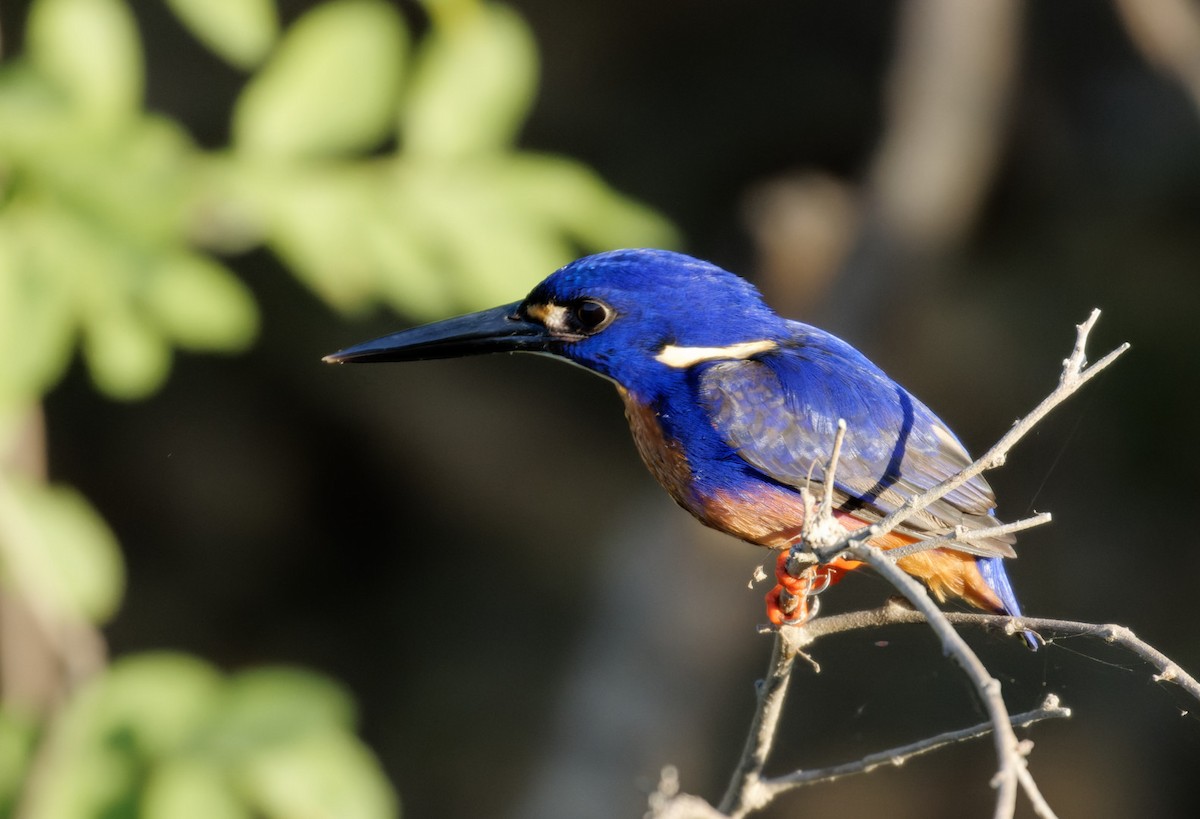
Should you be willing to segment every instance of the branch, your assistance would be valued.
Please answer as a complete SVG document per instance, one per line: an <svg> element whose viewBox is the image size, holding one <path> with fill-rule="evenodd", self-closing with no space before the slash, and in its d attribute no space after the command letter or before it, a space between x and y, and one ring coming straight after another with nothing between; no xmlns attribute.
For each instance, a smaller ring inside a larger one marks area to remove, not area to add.
<svg viewBox="0 0 1200 819"><path fill-rule="evenodd" d="M786 564L788 573L799 578L803 572L812 570L818 561L816 545L842 543L846 530L833 515L835 475L847 429L845 420L839 418L823 482L819 508L808 487L801 488L800 492L804 508L804 515L799 536L790 548ZM796 613L802 601L809 605L805 619L815 617L819 607L819 599L814 595L810 601L793 594L784 588L779 588L778 595L780 609L789 617Z"/></svg>
<svg viewBox="0 0 1200 819"><path fill-rule="evenodd" d="M1137 636L1128 627L1112 624L1096 624L1079 621L959 612L941 612L951 624L987 629L997 629L1009 634L1032 630L1052 642L1055 637L1094 637L1126 649L1152 666L1156 672L1153 676L1154 682L1167 682L1175 684L1200 704L1200 682L1164 653ZM919 612L893 602L877 609L833 615L811 621L801 626L789 626L794 644L803 649L821 637L888 625L926 622L926 618Z"/></svg>
<svg viewBox="0 0 1200 819"><path fill-rule="evenodd" d="M985 736L992 731L993 725L990 721L977 724L968 728L948 732L899 747L871 754L856 761L836 766L807 771L801 770L764 780L763 787L773 797L796 788L833 781L851 775L870 772L884 766L900 767L912 759L945 747ZM1011 717L1011 725L1015 727L1026 727L1048 719L1069 718L1072 714L1071 709L1061 705L1058 696L1050 693L1038 708Z"/></svg>
<svg viewBox="0 0 1200 819"><path fill-rule="evenodd" d="M1055 816L1029 773L1025 758L1028 749L1016 739L999 684L918 582L895 564L900 555L886 554L869 542L892 531L912 516L986 470L1002 465L1012 447L1051 411L1129 348L1125 343L1088 368L1086 356L1086 339L1101 314L1095 309L1077 329L1077 337L1070 355L1064 362L1057 387L981 457L955 475L907 501L895 511L870 526L852 532L836 531L830 504L823 502L816 522L805 524L806 539L791 547L794 554L803 548L824 564L841 553L868 564L892 584L921 612L941 641L946 653L959 664L978 692L993 724L998 770L992 784L998 789L995 816L1001 819L1014 815L1018 785L1024 789L1039 817ZM837 438L824 478L824 502L830 499L840 441L846 428L840 421ZM1036 518L1014 524L1025 529L1040 522Z"/></svg>
<svg viewBox="0 0 1200 819"><path fill-rule="evenodd" d="M946 548L956 551L967 551L955 545L1009 534L1025 530L1051 522L1053 516L1049 513L1041 513L1030 517L1005 524L973 529L960 525L956 526L953 532L891 549L886 552L890 558L897 561L905 557L935 548Z"/></svg>
<svg viewBox="0 0 1200 819"><path fill-rule="evenodd" d="M972 532L958 527L951 534L887 554L869 542L888 533L911 516L983 472L1003 464L1009 451L1047 414L1129 348L1125 343L1088 367L1085 342L1100 313L1096 310L1078 327L1075 345L1064 363L1057 387L988 451L962 471L902 505L896 511L866 528L847 533L832 515L836 467L847 426L840 420L825 474L820 508L805 490L806 514L801 538L790 548L788 572L812 571L814 558L822 564L841 554L868 564L900 591L917 610L909 612L898 607L782 628L776 633L767 678L760 684L757 709L739 764L717 810L695 797L678 795L676 782L668 783L666 774L652 807L654 817L711 819L714 815L739 819L771 802L775 796L791 788L900 763L906 759L975 736L992 733L999 767L992 783L997 790L996 819L1014 816L1018 786L1025 791L1037 816L1055 818L1029 771L1025 757L1032 746L1017 739L1013 724L1029 724L1030 714L1010 717L999 684L951 624L959 618L940 611L922 585L896 565L899 558L918 551L1023 530L1049 521L1048 514ZM795 659L818 634L904 620L926 621L975 687L990 717L986 724L928 739L836 767L766 779L761 776L771 749ZM1162 654L1145 645L1143 655L1160 669L1156 679L1194 687L1196 682ZM1001 623L1014 630L1037 627L1031 619L973 615L978 622ZM1099 633L1111 641L1134 636L1121 627L1103 627ZM1036 719L1070 714L1049 699Z"/></svg>
<svg viewBox="0 0 1200 819"><path fill-rule="evenodd" d="M771 750L795 660L800 650L792 636L783 631L778 631L773 641L767 676L757 684L757 705L741 758L718 808L722 815L740 817L763 805L758 792L761 784L763 771Z"/></svg>
<svg viewBox="0 0 1200 819"><path fill-rule="evenodd" d="M668 764L661 772L658 786L648 799L649 810L644 814L644 819L728 819L728 816L712 806L701 798L680 792L677 768Z"/></svg>
<svg viewBox="0 0 1200 819"><path fill-rule="evenodd" d="M783 793L799 788L872 771L887 765L898 767L911 759L945 747L985 736L995 730L995 723L990 721L872 754L852 762L810 771L797 771L777 777L767 778L762 775L773 744L776 729L796 657L801 655L801 647L816 639L812 627L783 628L775 634L766 679L759 682L757 704L751 728L736 771L717 809L698 797L679 792L678 773L673 766L664 767L658 788L651 796L647 819L740 819L765 807ZM832 634L892 622L924 622L912 610L891 606L874 611L854 613L865 616L854 619L844 615L817 622L834 622L837 626L823 633ZM1049 719L1070 717L1070 709L1062 707L1056 695L1049 695L1038 709L1012 716L1005 728L1024 727Z"/></svg>
<svg viewBox="0 0 1200 819"><path fill-rule="evenodd" d="M750 734L737 771L719 809L697 797L679 793L677 772L672 766L665 769L658 789L651 799L650 819L739 819L763 807L787 791L861 773L869 773L885 765L898 766L912 758L992 732L995 726L991 720L965 729L949 732L836 766L766 778L761 775L773 744L772 726L776 724L795 659L807 647L820 638L890 625L928 623L924 615L893 600L880 608L828 616L797 626L787 626L776 633L766 680L759 683L758 703ZM1200 703L1200 683L1170 658L1123 626L1044 618L1015 617L961 612L938 612L953 625L1002 630L1010 634L1032 629L1052 643L1055 637L1091 636L1123 647L1156 668L1153 681L1175 683ZM1050 694L1038 709L1009 717L1009 726L1024 727L1049 719L1070 717L1070 709L1061 706L1056 696ZM1052 815L1049 808L1035 808L1043 815Z"/></svg>
<svg viewBox="0 0 1200 819"><path fill-rule="evenodd" d="M833 517L834 485L835 485L834 476L838 467L842 448L847 430L847 425L844 419L838 418L834 441L826 472L826 479L823 484L820 511L820 521L836 522Z"/></svg>
<svg viewBox="0 0 1200 819"><path fill-rule="evenodd" d="M1071 354L1064 362L1058 386L1027 415L1021 419L982 456L958 473L927 491L911 498L894 512L868 527L844 535L838 544L815 548L814 552L821 562L827 562L853 543L863 543L889 533L914 514L922 510L983 472L1003 465L1010 450L1050 412L1130 348L1126 342L1110 352L1093 365L1087 366L1085 348L1088 335L1099 317L1101 311L1094 309L1086 321L1077 326L1077 338Z"/></svg>
<svg viewBox="0 0 1200 819"><path fill-rule="evenodd" d="M992 785L997 788L996 818L1001 819L1014 816L1018 783L1025 790L1040 817L1054 817L1028 771L1025 758L1028 748L1020 743L1012 729L1011 719L1004 702L999 681L993 678L974 652L954 629L944 612L938 609L922 585L901 569L879 549L866 543L857 543L849 549L853 557L868 564L892 584L921 612L941 641L946 653L957 662L977 690L994 728L993 738L997 756L998 770Z"/></svg>

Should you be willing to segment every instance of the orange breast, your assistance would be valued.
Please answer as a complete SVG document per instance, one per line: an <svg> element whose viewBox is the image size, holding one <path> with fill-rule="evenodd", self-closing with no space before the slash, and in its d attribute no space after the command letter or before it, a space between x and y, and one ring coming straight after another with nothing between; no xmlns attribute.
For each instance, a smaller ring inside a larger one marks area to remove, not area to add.
<svg viewBox="0 0 1200 819"><path fill-rule="evenodd" d="M626 415L636 447L643 461L653 476L670 494L677 503L699 517L697 500L692 489L691 470L681 444L677 441L666 439L656 413L653 409L637 401L623 388L618 385L617 389L624 403Z"/></svg>

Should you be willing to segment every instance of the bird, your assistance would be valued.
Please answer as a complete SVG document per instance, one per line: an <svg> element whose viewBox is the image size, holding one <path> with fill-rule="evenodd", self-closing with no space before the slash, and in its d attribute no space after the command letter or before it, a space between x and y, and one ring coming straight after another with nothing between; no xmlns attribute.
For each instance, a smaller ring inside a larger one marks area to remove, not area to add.
<svg viewBox="0 0 1200 819"><path fill-rule="evenodd" d="M839 420L846 424L840 459L833 476L834 516L848 531L868 526L970 464L971 455L945 422L849 343L814 326L779 316L750 282L714 264L674 251L636 247L582 257L553 272L520 301L407 329L337 351L322 359L331 364L430 360L499 352L537 353L574 363L616 384L637 450L649 471L677 503L704 524L746 542L780 551L775 572L780 583L767 594L767 614L773 623L802 622L811 613L785 614L778 598L781 588L800 595L819 592L862 564L838 557L801 580L786 573L786 556L801 534L805 516L804 489L820 492ZM1003 562L1015 556L1012 535L997 535L913 553L897 560L900 568L922 581L938 601L957 600L987 612L1019 617L1021 611ZM995 494L983 477L974 477L871 543L885 550L954 532L997 526ZM1036 650L1037 637L1026 631L1025 641Z"/></svg>

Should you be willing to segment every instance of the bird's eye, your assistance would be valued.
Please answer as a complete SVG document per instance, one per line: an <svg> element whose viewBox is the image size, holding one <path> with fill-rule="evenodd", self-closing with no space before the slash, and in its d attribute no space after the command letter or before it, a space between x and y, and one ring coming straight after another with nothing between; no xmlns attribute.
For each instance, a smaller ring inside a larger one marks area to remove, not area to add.
<svg viewBox="0 0 1200 819"><path fill-rule="evenodd" d="M587 333L596 332L604 327L611 320L613 312L608 306L596 300L587 299L579 302L573 307L572 314L574 319L580 330Z"/></svg>

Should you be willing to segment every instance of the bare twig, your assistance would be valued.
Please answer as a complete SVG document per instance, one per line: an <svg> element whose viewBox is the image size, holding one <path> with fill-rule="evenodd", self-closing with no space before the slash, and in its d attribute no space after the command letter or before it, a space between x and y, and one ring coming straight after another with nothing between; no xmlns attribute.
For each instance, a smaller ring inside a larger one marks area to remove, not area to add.
<svg viewBox="0 0 1200 819"><path fill-rule="evenodd" d="M763 771L771 750L794 664L799 648L786 632L781 631L775 634L766 677L758 683L757 705L741 758L718 808L721 813L733 817L740 817L765 805L760 792Z"/></svg>
<svg viewBox="0 0 1200 819"><path fill-rule="evenodd" d="M836 766L766 778L761 775L773 744L771 726L776 725L795 657L805 648L822 637L891 625L928 623L922 612L892 602L880 608L828 616L797 626L784 627L776 634L767 679L760 683L758 707L740 766L718 810L699 798L678 793L677 774L670 768L652 800L652 811L646 815L655 819L739 819L763 807L787 791L893 765L967 739L980 738L995 730L993 721L933 737ZM998 629L1013 634L1032 629L1052 643L1056 637L1089 636L1122 646L1149 663L1156 671L1154 681L1175 683L1200 703L1200 683L1171 659L1123 626L1044 618L1015 617L961 612L939 612L940 617L957 626ZM1046 719L1068 717L1071 713L1051 694L1038 709L1009 717L1007 721L1012 727L1025 727ZM1052 811L1039 796L1030 795L1038 815L1053 816ZM1027 770L1019 782L1029 777Z"/></svg>
<svg viewBox="0 0 1200 819"><path fill-rule="evenodd" d="M656 792L652 797L650 810L644 815L644 819L728 819L726 815L722 813L701 798L683 792L670 797L662 796Z"/></svg>
<svg viewBox="0 0 1200 819"><path fill-rule="evenodd" d="M847 429L845 419L838 419L830 456L826 467L819 506L814 502L811 491L806 487L801 490L805 512L800 535L790 548L786 566L789 573L796 577L814 564L815 545L824 545L842 542L846 530L833 515L835 475ZM780 588L778 593L780 609L789 616L799 607L801 600L784 588ZM809 618L815 616L817 609L815 597L808 613Z"/></svg>
<svg viewBox="0 0 1200 819"><path fill-rule="evenodd" d="M648 802L649 809L644 815L644 819L727 819L727 816L699 797L680 792L678 772L674 765L668 765L661 770L659 783L656 789L650 796Z"/></svg>
<svg viewBox="0 0 1200 819"><path fill-rule="evenodd" d="M879 549L866 543L857 543L848 550L853 557L868 564L892 584L922 613L941 641L946 653L958 663L979 693L994 729L993 737L999 769L992 783L997 790L997 801L994 815L999 819L1014 816L1018 783L1026 790L1040 816L1050 817L1054 815L1042 799L1035 783L1028 773L1025 757L1026 749L1018 740L1011 726L1010 717L1002 697L1000 683L990 673L917 581L901 569Z"/></svg>
<svg viewBox="0 0 1200 819"><path fill-rule="evenodd" d="M1088 335L1100 314L1100 310L1094 310L1085 322L1077 326L1077 338L1071 354L1065 361L1058 386L1026 416L1022 418L983 455L963 470L925 492L911 498L894 512L868 527L844 534L840 544L812 549L822 562L830 560L851 543L863 543L889 533L914 514L922 510L983 472L1003 465L1009 451L1050 412L1111 363L1130 346L1126 343L1121 345L1090 366L1086 365L1085 346Z"/></svg>
<svg viewBox="0 0 1200 819"><path fill-rule="evenodd" d="M993 720L866 756L859 760L825 768L791 773L769 779L763 776L796 657L800 654L800 646L814 639L807 627L783 629L775 634L767 677L759 683L757 707L740 763L717 809L698 797L679 793L677 773L673 767L665 768L658 788L651 798L648 819L740 819L765 807L780 795L796 788L823 783L855 774L868 773L882 766L898 766L913 758L965 741L982 737L995 731L996 726ZM1010 734L1014 727L1025 727L1048 719L1070 717L1070 709L1063 707L1055 695L1049 695L1039 708L1010 717L1005 724ZM918 622L923 618L891 619L902 614L917 615L911 610L893 606L864 614L861 623L836 617L845 632L886 622Z"/></svg>
<svg viewBox="0 0 1200 819"><path fill-rule="evenodd" d="M651 797L648 817L655 819L739 819L765 807L781 794L800 787L817 784L860 773L867 773L886 765L900 766L909 759L961 742L985 736L995 730L994 720L872 754L850 763L809 771L797 771L777 777L765 778L763 772L771 750L795 660L801 652L799 647L812 639L806 628L786 628L775 634L766 678L759 683L757 707L741 760L726 792L717 808L694 796L679 793L677 773L673 767L664 768L658 789ZM1049 695L1038 709L1013 716L1009 727L1025 727L1047 719L1070 717L1070 710L1062 706L1055 695ZM861 626L844 621L847 631ZM910 610L891 607L898 612L916 613Z"/></svg>
<svg viewBox="0 0 1200 819"><path fill-rule="evenodd" d="M1145 661L1155 669L1154 681L1174 683L1200 704L1200 682L1158 649L1135 635L1128 627L1112 624L1098 624L1061 619L1022 617L963 612L943 612L944 617L954 625L1001 630L1012 635L1030 629L1052 644L1055 638L1080 637L1093 637L1124 648ZM834 615L817 619L798 627L788 627L797 646L803 648L821 637L887 625L925 622L925 617L918 611L892 603L877 609Z"/></svg>
<svg viewBox="0 0 1200 819"><path fill-rule="evenodd" d="M823 482L823 494L819 508L805 492L806 517L802 537L789 553L788 570L811 570L813 556L823 563L841 554L868 564L900 591L917 610L912 612L896 607L860 614L835 624L843 631L889 621L925 620L937 634L947 654L960 665L977 690L990 718L987 725L966 730L969 736L992 732L999 768L992 782L998 793L994 815L999 819L1014 816L1018 787L1025 792L1037 816L1050 819L1055 816L1030 773L1025 758L1031 746L1018 740L1013 728L1028 716L1010 717L999 684L951 624L959 618L940 611L922 585L897 566L897 559L922 549L1017 531L1049 521L1047 514L974 532L958 527L953 533L910 548L885 552L870 543L977 475L1002 464L1011 448L1048 413L1129 348L1123 344L1089 367L1086 358L1086 340L1100 313L1096 310L1078 327L1075 345L1064 363L1057 387L984 455L952 477L908 501L897 510L869 527L848 533L833 516L832 498L837 462L847 426L840 421ZM789 788L876 768L896 756L894 752L815 772L799 772L769 781L761 775L768 758L796 656L819 633L835 633L832 626L821 626L839 617L782 629L775 635L768 677L760 686L758 706L743 754L716 814L738 819L767 804L779 793ZM1142 654L1160 670L1157 679L1194 687L1195 681L1164 656L1146 646ZM1002 623L1012 631L1038 627L1032 619L974 615L976 622ZM957 734L934 737L903 749L917 755L958 740ZM1112 640L1134 637L1124 629L1075 624ZM710 805L692 802L688 812L668 815L712 817Z"/></svg>
<svg viewBox="0 0 1200 819"><path fill-rule="evenodd" d="M993 782L997 790L996 818L1013 816L1018 785L1024 789L1039 817L1055 816L1028 771L1024 749L1013 732L998 681L993 677L919 583L895 564L901 555L887 554L869 542L890 532L913 515L986 470L1002 465L1012 447L1054 408L1129 348L1124 344L1088 368L1086 356L1086 340L1100 313L1095 309L1077 329L1077 336L1071 354L1064 362L1057 387L981 457L955 475L909 501L873 525L853 532L829 530L835 523L830 508L823 503L816 522L806 526L806 533L810 538L792 549L805 548L824 562L844 553L871 566L897 588L924 616L939 637L947 654L959 664L978 691L992 723L999 770ZM832 455L824 478L826 499L830 497L837 459ZM1036 523L1021 521L1016 525L1023 528ZM839 437L844 434L844 424L839 424Z"/></svg>
<svg viewBox="0 0 1200 819"><path fill-rule="evenodd" d="M833 477L838 469L841 451L847 430L847 425L845 419L839 418L837 422L834 441L826 472L826 479L823 485L819 521L823 523L835 522L832 514L834 494L834 481Z"/></svg>
<svg viewBox="0 0 1200 819"><path fill-rule="evenodd" d="M970 529L962 525L956 526L952 533L923 540L903 546L889 549L887 553L890 558L897 560L925 551L936 548L946 548L959 551L954 545L958 543L967 543L1013 533L1049 523L1052 519L1051 513L1042 513L1006 524L974 529Z"/></svg>
<svg viewBox="0 0 1200 819"><path fill-rule="evenodd" d="M899 747L871 754L852 762L815 770L801 770L765 780L761 785L773 797L796 788L833 781L851 775L870 772L881 767L899 767L914 758L956 744L985 736L993 730L993 724L989 721L955 731L948 732ZM1047 696L1037 709L1011 716L1011 724L1015 727L1026 727L1045 720L1057 718L1069 718L1072 714L1070 708L1062 706L1056 694Z"/></svg>

